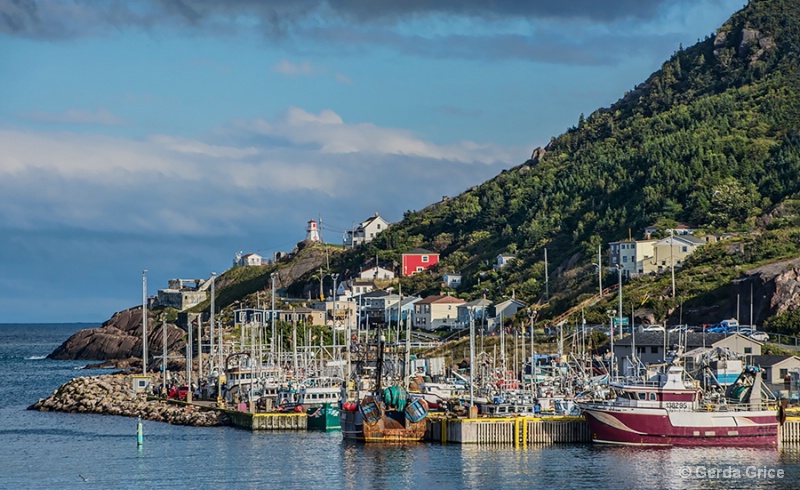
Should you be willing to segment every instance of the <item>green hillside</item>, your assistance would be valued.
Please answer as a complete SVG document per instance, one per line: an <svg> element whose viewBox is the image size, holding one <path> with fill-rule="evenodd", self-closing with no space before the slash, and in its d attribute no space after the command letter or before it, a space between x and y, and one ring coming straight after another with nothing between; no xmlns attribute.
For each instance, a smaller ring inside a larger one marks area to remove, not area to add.
<svg viewBox="0 0 800 490"><path fill-rule="evenodd" d="M458 293L472 299L485 291L494 298L512 294L527 302L551 302L544 314L554 316L597 287L592 261L596 261L597 247L632 235L640 239L645 225L684 222L715 232L755 232L764 228L760 218L800 192L800 2L785 0L753 0L708 38L689 48L679 48L661 69L610 107L578 118L577 125L534 152L533 158L466 192L417 212L407 212L403 219L357 253L346 256L337 266L353 270L369 256L399 262L400 253L420 246L443 254L435 274L420 274L403 282L404 292L438 292L441 272L462 271L465 283ZM663 299L663 278L652 278L640 286L642 303L660 316L674 310L677 300ZM759 240L786 240L797 220L790 217L770 221L771 232ZM736 272L716 274L710 284L686 291L680 301L689 301L716 288ZM798 249L768 245L754 263L799 255ZM491 268L498 253L517 253L518 260L498 273ZM545 289L544 249L549 255L549 296ZM705 255L695 261L698 267L707 260ZM705 253L714 256L714 246ZM689 266L681 274L690 275Z"/></svg>

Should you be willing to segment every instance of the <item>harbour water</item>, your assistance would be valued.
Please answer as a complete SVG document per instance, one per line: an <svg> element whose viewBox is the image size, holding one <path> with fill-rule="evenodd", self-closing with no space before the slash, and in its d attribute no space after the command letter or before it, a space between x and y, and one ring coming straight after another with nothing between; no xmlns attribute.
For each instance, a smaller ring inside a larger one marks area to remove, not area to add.
<svg viewBox="0 0 800 490"><path fill-rule="evenodd" d="M448 445L433 443L387 446L343 442L339 432L256 433L227 427L195 428L144 421L144 445L137 449L135 418L26 411L26 407L75 376L103 374L106 370L80 370L86 361L54 361L43 358L76 330L91 325L0 325L0 488L125 488L306 489L329 488L361 489L378 488L454 489L469 488L530 488L659 489L676 488L797 489L800 476L800 445L769 449L704 448L647 449L574 444L524 448Z"/></svg>

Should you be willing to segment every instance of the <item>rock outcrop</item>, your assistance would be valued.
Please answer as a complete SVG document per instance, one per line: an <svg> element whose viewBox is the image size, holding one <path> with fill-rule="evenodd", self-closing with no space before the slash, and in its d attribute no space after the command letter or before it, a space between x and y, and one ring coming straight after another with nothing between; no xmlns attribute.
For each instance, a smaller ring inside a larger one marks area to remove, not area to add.
<svg viewBox="0 0 800 490"><path fill-rule="evenodd" d="M142 342L142 307L135 307L115 314L99 328L81 330L70 337L51 353L48 358L59 360L108 360L119 361L113 365L119 368L137 365L141 366ZM162 352L162 325L148 314L148 349L151 354ZM166 327L168 352L185 352L184 330L167 322Z"/></svg>
<svg viewBox="0 0 800 490"><path fill-rule="evenodd" d="M687 307L683 312L683 318L698 323L715 323L727 318L739 318L741 324L751 323L751 306L752 308L752 324L761 325L767 318L800 308L800 258L796 258L772 263L747 270L720 291L722 297L701 306ZM680 318L677 310L672 312L668 323L678 323Z"/></svg>
<svg viewBox="0 0 800 490"><path fill-rule="evenodd" d="M50 397L40 400L28 408L29 410L66 412L73 413L88 413L134 417L142 417L142 419L169 423L174 425L207 426L229 425L230 421L225 413L192 405L169 403L163 400L147 400L143 394L137 395L132 391L132 376L116 374L112 375L75 378L58 388Z"/></svg>

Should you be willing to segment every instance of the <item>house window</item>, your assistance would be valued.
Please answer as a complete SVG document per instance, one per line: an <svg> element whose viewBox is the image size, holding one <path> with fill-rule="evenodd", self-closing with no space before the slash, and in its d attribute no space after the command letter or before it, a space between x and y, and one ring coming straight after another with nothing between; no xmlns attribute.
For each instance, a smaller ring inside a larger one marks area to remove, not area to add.
<svg viewBox="0 0 800 490"><path fill-rule="evenodd" d="M688 253L688 246L682 246L681 248L681 252L686 253Z"/></svg>
<svg viewBox="0 0 800 490"><path fill-rule="evenodd" d="M377 229L380 230L381 229L381 225L379 224L377 224Z"/></svg>
<svg viewBox="0 0 800 490"><path fill-rule="evenodd" d="M779 370L781 379L782 378L785 378L788 374L788 369L786 368L784 368Z"/></svg>
<svg viewBox="0 0 800 490"><path fill-rule="evenodd" d="M651 349L651 354L658 354L659 350L657 346L652 346Z"/></svg>
<svg viewBox="0 0 800 490"><path fill-rule="evenodd" d="M744 349L744 353L747 354L752 354L752 347L745 347Z"/></svg>
<svg viewBox="0 0 800 490"><path fill-rule="evenodd" d="M420 272L424 270L424 268L420 266L419 266L417 267L416 268L416 272Z"/></svg>
<svg viewBox="0 0 800 490"><path fill-rule="evenodd" d="M425 255L426 256L422 256L422 261L423 263L427 263L429 261L429 257Z"/></svg>
<svg viewBox="0 0 800 490"><path fill-rule="evenodd" d="M628 258L627 256L623 256L622 259L623 263L627 263L628 262Z"/></svg>

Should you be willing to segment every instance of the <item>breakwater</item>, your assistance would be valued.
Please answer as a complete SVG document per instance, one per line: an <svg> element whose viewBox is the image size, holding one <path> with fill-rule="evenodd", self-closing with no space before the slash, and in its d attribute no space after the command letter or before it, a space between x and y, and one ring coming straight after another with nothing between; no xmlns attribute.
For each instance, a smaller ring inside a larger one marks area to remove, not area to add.
<svg viewBox="0 0 800 490"><path fill-rule="evenodd" d="M116 415L131 417L142 417L142 419L169 423L174 425L211 426L230 425L229 416L225 412L206 408L196 405L169 402L162 399L149 399L143 394L135 394L132 387L132 379L130 375L115 374L111 375L84 377L75 378L59 387L49 397L42 399L27 408L31 410Z"/></svg>

